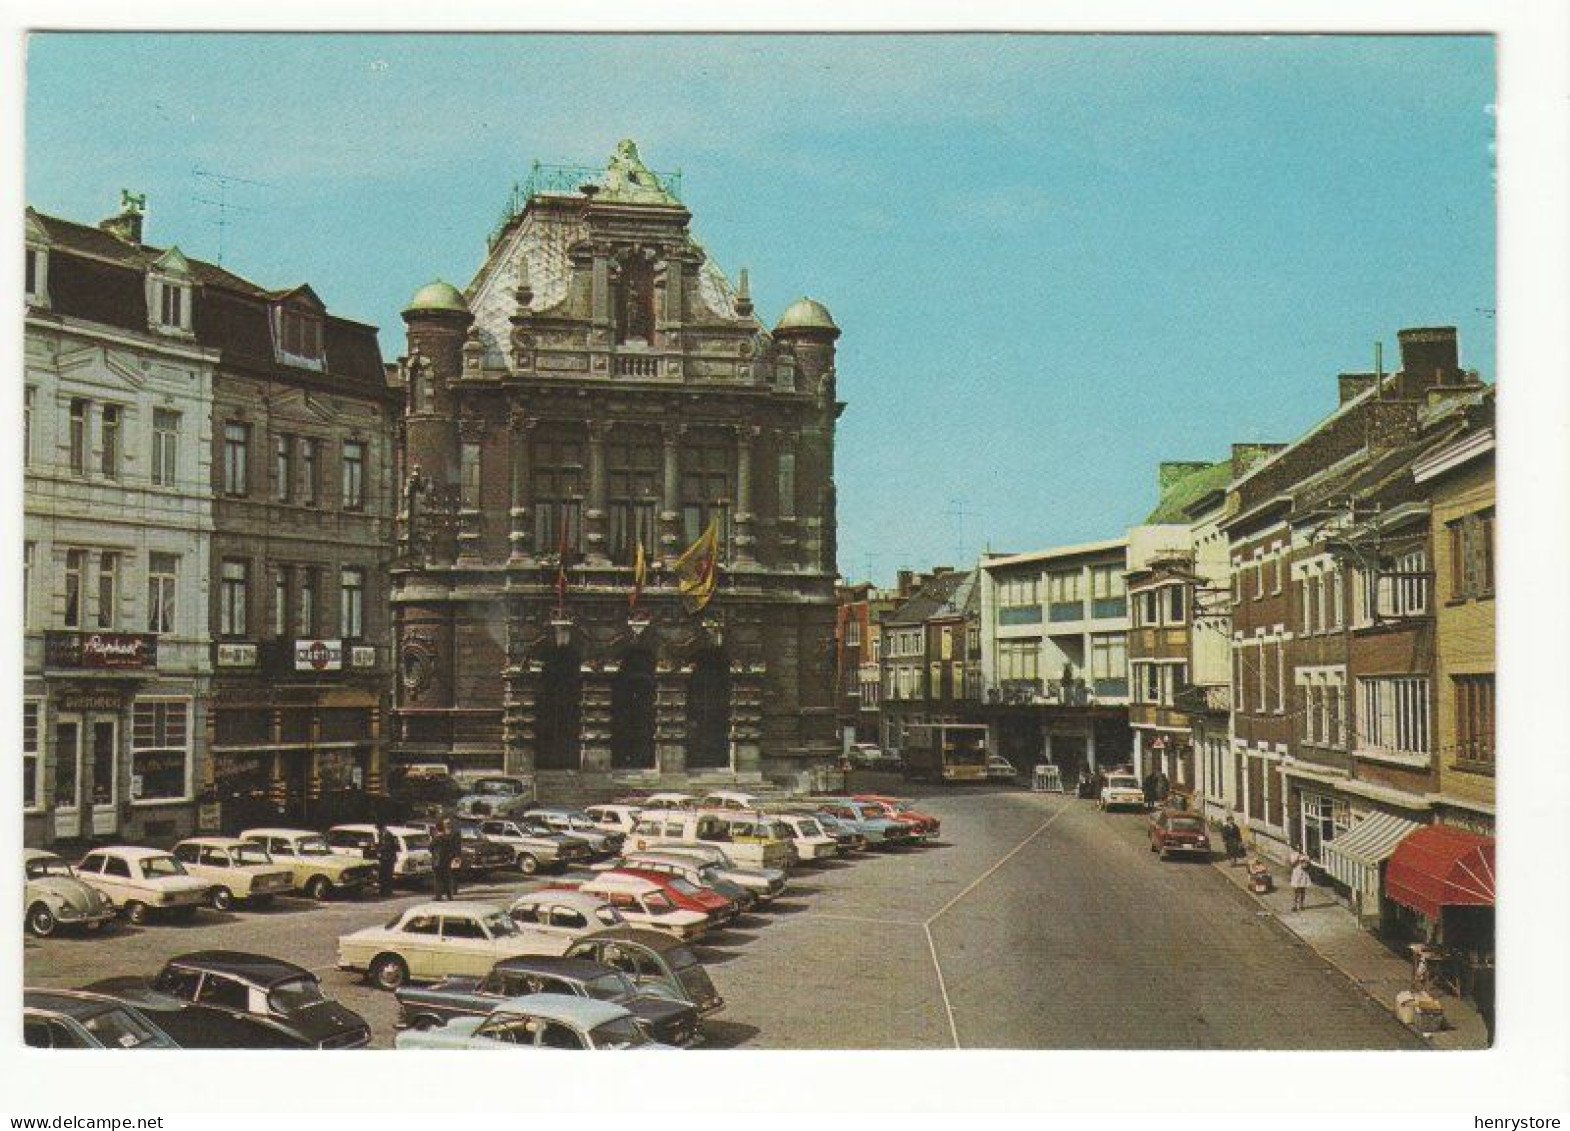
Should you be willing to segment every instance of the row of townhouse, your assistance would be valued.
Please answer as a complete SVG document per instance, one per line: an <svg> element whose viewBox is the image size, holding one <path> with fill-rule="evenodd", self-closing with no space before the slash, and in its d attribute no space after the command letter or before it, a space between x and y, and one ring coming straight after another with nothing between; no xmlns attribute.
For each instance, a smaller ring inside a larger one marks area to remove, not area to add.
<svg viewBox="0 0 1570 1131"><path fill-rule="evenodd" d="M25 216L24 547L23 811L26 843L44 845L103 839L163 840L283 811L301 817L335 788L374 787L383 768L378 729L385 706L387 618L383 580L391 542L390 479L392 404L374 328L331 315L308 286L267 291L221 267L143 242L143 200L125 195L120 213L94 227L28 209Z"/></svg>
<svg viewBox="0 0 1570 1131"><path fill-rule="evenodd" d="M980 686L979 596L976 571L940 566L925 576L902 572L896 592L905 596L880 616L879 670L881 683L880 743L885 750L901 754L910 740L912 729L931 724L973 722Z"/></svg>

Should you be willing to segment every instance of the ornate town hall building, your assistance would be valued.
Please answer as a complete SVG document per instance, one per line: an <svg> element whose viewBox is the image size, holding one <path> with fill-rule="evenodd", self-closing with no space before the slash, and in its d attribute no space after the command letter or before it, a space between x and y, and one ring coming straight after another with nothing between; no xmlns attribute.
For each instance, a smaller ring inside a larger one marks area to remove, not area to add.
<svg viewBox="0 0 1570 1131"><path fill-rule="evenodd" d="M398 365L405 394L399 476L403 497L393 595L398 651L395 757L536 775L542 796L642 785L794 778L834 757L833 634L836 562L834 481L836 326L824 306L805 298L790 306L771 334L754 315L744 271L735 289L691 235L675 178L655 175L623 141L604 173L539 167L490 243L488 257L465 293L438 281L418 291L406 312L408 352ZM690 612L678 593L674 562L712 526L718 533L718 586L706 606Z"/></svg>

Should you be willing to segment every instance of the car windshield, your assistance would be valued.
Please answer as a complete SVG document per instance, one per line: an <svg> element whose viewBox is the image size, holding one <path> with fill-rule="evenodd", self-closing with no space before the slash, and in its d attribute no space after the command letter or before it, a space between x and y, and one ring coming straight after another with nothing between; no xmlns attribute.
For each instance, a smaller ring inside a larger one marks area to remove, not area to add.
<svg viewBox="0 0 1570 1131"><path fill-rule="evenodd" d="M187 874L182 864L171 856L155 856L146 858L140 861L140 869L144 877L152 878L183 875Z"/></svg>
<svg viewBox="0 0 1570 1131"><path fill-rule="evenodd" d="M668 898L661 892L656 891L649 893L643 897L643 905L645 910L651 914L661 915L674 911L675 907Z"/></svg>
<svg viewBox="0 0 1570 1131"><path fill-rule="evenodd" d="M563 818L568 827L578 830L591 831L598 831L597 826L590 820L586 818L578 816L572 816Z"/></svg>
<svg viewBox="0 0 1570 1131"><path fill-rule="evenodd" d="M431 837L425 833L406 834L401 839L406 851L428 850L431 845Z"/></svg>
<svg viewBox="0 0 1570 1131"><path fill-rule="evenodd" d="M1113 776L1108 779L1108 788L1131 789L1140 789L1140 783L1135 777L1129 776Z"/></svg>
<svg viewBox="0 0 1570 1131"><path fill-rule="evenodd" d="M796 826L799 834L805 837L819 837L824 835L822 827L815 821L809 818L797 820Z"/></svg>
<svg viewBox="0 0 1570 1131"><path fill-rule="evenodd" d="M302 839L295 844L295 852L301 856L324 856L331 855L331 849L324 837L311 837Z"/></svg>
<svg viewBox="0 0 1570 1131"><path fill-rule="evenodd" d="M327 1000L321 991L319 983L314 978L298 978L277 984L269 991L268 1000L270 1009L277 1013L286 1015L304 1008L321 1003Z"/></svg>
<svg viewBox="0 0 1570 1131"><path fill-rule="evenodd" d="M666 879L670 887L683 895L694 896L699 894L699 889L687 880L678 876L670 875Z"/></svg>
<svg viewBox="0 0 1570 1131"><path fill-rule="evenodd" d="M230 851L233 861L238 865L265 865L272 862L267 852L258 846L250 845L232 847Z"/></svg>
<svg viewBox="0 0 1570 1131"><path fill-rule="evenodd" d="M155 1032L123 1009L110 1009L82 1021L83 1025L104 1048L135 1048L155 1042Z"/></svg>
<svg viewBox="0 0 1570 1131"><path fill-rule="evenodd" d="M634 1047L649 1043L648 1039L635 1023L631 1016L627 1016L610 1021L594 1028L589 1034L593 1045L596 1049L621 1049Z"/></svg>
<svg viewBox="0 0 1570 1131"><path fill-rule="evenodd" d="M587 981L584 986L588 996L601 1000L612 1001L619 1000L636 992L635 986L620 972L612 972Z"/></svg>
<svg viewBox="0 0 1570 1131"><path fill-rule="evenodd" d="M1204 830L1203 822L1197 817L1176 817L1169 819L1169 827L1175 830L1189 832Z"/></svg>
<svg viewBox="0 0 1570 1131"><path fill-rule="evenodd" d="M675 972L702 965L694 952L683 945L666 949L661 952L661 957Z"/></svg>
<svg viewBox="0 0 1570 1131"><path fill-rule="evenodd" d="M26 874L28 879L37 879L46 876L72 876L73 872L69 864L63 859L56 857L41 857L26 861Z"/></svg>
<svg viewBox="0 0 1570 1131"><path fill-rule="evenodd" d="M504 779L482 779L475 784L475 791L479 793L497 796L517 796L523 793L523 784Z"/></svg>
<svg viewBox="0 0 1570 1131"><path fill-rule="evenodd" d="M605 904L595 909L594 916L602 923L608 925L620 925L626 922L620 911L612 905Z"/></svg>
<svg viewBox="0 0 1570 1131"><path fill-rule="evenodd" d="M498 911L483 917L481 921L492 938L520 935L518 925L510 916Z"/></svg>

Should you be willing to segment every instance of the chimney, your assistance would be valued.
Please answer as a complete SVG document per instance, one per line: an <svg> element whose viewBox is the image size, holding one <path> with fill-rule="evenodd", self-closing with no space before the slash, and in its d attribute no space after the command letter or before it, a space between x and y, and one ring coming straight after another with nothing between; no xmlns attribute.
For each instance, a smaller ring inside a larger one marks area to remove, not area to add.
<svg viewBox="0 0 1570 1131"><path fill-rule="evenodd" d="M1402 374L1401 395L1421 396L1423 391L1431 387L1458 384L1463 379L1459 366L1457 329L1453 326L1408 328L1398 331Z"/></svg>
<svg viewBox="0 0 1570 1131"><path fill-rule="evenodd" d="M1372 373L1343 373L1338 376L1339 398L1338 404L1344 405L1367 390L1372 388L1376 379L1376 375Z"/></svg>
<svg viewBox="0 0 1570 1131"><path fill-rule="evenodd" d="M1164 496L1173 485L1190 474L1207 469L1211 465L1205 461L1162 461L1158 468L1158 487L1160 494Z"/></svg>
<svg viewBox="0 0 1570 1131"><path fill-rule="evenodd" d="M1233 443L1231 458L1231 478L1237 479L1263 460L1286 446L1278 443Z"/></svg>
<svg viewBox="0 0 1570 1131"><path fill-rule="evenodd" d="M145 194L134 194L122 188L121 193L121 209L119 213L100 222L100 229L133 246L141 246L145 208Z"/></svg>
<svg viewBox="0 0 1570 1131"><path fill-rule="evenodd" d="M899 569L897 573L896 587L898 595L903 598L909 596L913 590L915 578L913 571L906 569Z"/></svg>

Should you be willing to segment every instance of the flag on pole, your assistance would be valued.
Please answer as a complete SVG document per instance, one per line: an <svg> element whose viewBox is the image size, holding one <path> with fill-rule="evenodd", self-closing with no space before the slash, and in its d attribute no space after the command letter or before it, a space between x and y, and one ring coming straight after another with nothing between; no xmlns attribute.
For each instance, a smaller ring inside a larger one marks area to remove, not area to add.
<svg viewBox="0 0 1570 1131"><path fill-rule="evenodd" d="M701 611L709 601L717 584L718 564L718 529L716 517L711 519L705 531L676 561L674 569L679 581L679 588L684 606L689 614Z"/></svg>
<svg viewBox="0 0 1570 1131"><path fill-rule="evenodd" d="M629 609L635 609L641 596L645 580L646 570L646 560L644 546L640 538L636 543L635 558L633 569L633 587L629 597Z"/></svg>

